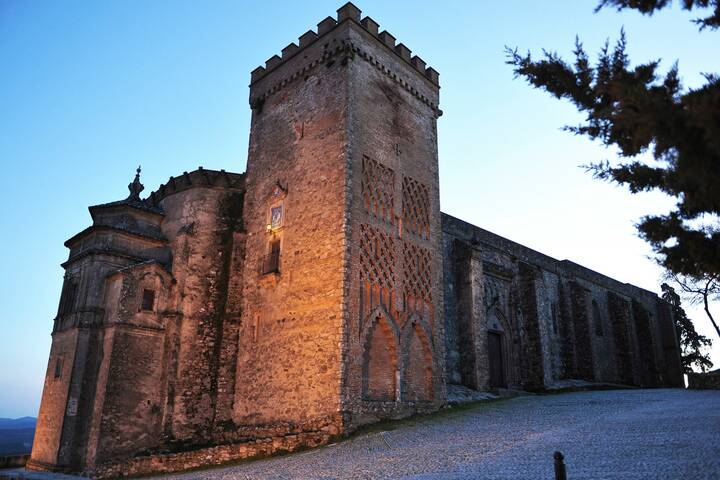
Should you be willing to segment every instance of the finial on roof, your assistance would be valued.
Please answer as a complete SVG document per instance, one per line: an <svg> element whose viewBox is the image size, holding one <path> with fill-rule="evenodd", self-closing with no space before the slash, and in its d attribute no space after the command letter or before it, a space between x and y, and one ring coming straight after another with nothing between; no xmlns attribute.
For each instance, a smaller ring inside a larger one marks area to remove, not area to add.
<svg viewBox="0 0 720 480"><path fill-rule="evenodd" d="M128 185L128 187L130 194L126 200L133 200L140 201L140 194L144 189L144 187L140 181L141 166L138 166L135 177L133 182Z"/></svg>

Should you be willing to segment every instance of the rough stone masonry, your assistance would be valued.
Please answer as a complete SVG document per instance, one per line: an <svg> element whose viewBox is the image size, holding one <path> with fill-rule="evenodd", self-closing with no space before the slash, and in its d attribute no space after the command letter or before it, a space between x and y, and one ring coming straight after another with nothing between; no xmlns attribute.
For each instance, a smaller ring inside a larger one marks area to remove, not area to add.
<svg viewBox="0 0 720 480"><path fill-rule="evenodd" d="M351 3L339 8L337 18L327 18L251 73L250 100L252 114L247 171L243 174L202 169L171 178L143 200L139 169L125 200L90 207L93 224L64 243L69 249L32 455L28 468L110 477L180 470L320 445L368 423L436 410L446 402L446 385L459 384L477 390L520 389L539 392L568 379L649 387L681 385L678 347L670 308L653 293L616 281L568 261L558 261L440 212L436 123L439 117L439 74Z"/></svg>

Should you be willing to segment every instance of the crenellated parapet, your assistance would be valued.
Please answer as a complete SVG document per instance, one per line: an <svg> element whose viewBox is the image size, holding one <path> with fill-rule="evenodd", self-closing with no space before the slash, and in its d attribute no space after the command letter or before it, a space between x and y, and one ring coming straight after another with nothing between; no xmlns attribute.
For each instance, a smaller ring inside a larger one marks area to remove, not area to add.
<svg viewBox="0 0 720 480"><path fill-rule="evenodd" d="M350 2L337 10L337 19L327 17L317 24L317 32L310 30L300 36L297 43L292 43L283 48L280 55L274 55L265 62L265 66L260 66L251 72L251 89L256 88L260 81L279 69L291 60L308 51L312 45L321 40L345 22L353 22L372 36L398 59L415 71L434 88L439 88L439 73L433 68L427 66L425 61L415 54L405 45L397 42L396 38L386 30L380 31L379 24L369 17L361 17L361 10ZM259 108L264 100L298 78L303 78L319 65L330 64L335 57L340 57L343 63L349 58L357 56L370 63L424 103L431 107L439 117L441 113L436 102L429 98L413 85L414 79L403 78L403 74L394 68L350 40L332 41L325 44L321 54L312 56L292 71L281 74L279 78L267 85L263 85L260 91L251 93L250 103L252 108Z"/></svg>
<svg viewBox="0 0 720 480"><path fill-rule="evenodd" d="M244 182L245 174L227 172L223 169L218 171L205 169L201 166L196 170L189 172L185 171L178 177L171 176L166 183L160 185L158 189L152 192L146 200L148 204L155 206L159 205L160 201L169 195L183 191L195 187L214 187L244 190L245 186Z"/></svg>
<svg viewBox="0 0 720 480"><path fill-rule="evenodd" d="M349 1L337 11L337 20L329 16L317 24L317 32L310 30L299 37L298 44L292 43L282 49L281 56L275 55L267 60L264 67L260 66L251 72L251 84L256 82L285 62L328 33L344 21L353 21L360 25L377 39L429 80L434 85L439 86L439 73L431 67L427 67L425 62L418 55L413 56L411 50L402 43L396 43L396 38L388 32L384 30L380 32L378 23L368 16L361 18L361 10Z"/></svg>

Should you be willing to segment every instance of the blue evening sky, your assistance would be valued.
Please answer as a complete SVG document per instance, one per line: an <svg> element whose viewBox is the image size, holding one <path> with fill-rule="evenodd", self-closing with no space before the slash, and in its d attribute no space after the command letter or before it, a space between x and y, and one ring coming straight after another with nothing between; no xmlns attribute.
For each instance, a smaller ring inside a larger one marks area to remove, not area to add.
<svg viewBox="0 0 720 480"><path fill-rule="evenodd" d="M87 206L124 198L135 168L141 163L147 193L172 176L199 166L240 172L245 170L250 116L248 97L249 72L341 6L342 0L284 1L84 1L0 0L0 154L3 196L0 243L0 418L37 414L63 272L59 264L68 257L62 242L90 224ZM700 72L718 71L719 32L699 32L689 20L695 16L676 8L648 17L609 9L593 15L594 1L400 1L358 0L356 5L440 72L442 117L438 120L442 210L557 258L567 258L614 277L658 292L661 272L648 257L652 252L636 235L633 225L642 214L664 211L672 203L659 195L632 196L621 188L594 180L578 165L614 157L614 152L560 130L563 125L581 121L576 109L513 78L511 68L504 64L504 44L539 53L542 47L568 55L578 33L593 57L607 37L615 39L624 25L633 62L662 58L665 69L677 59L686 86L700 85ZM700 310L692 310L700 331L715 336ZM720 348L715 348L713 360L720 365Z"/></svg>

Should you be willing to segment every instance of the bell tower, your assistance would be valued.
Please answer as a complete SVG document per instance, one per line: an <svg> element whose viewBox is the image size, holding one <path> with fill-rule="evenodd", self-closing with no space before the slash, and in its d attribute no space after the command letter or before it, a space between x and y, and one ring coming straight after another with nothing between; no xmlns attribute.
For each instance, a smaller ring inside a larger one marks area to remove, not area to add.
<svg viewBox="0 0 720 480"><path fill-rule="evenodd" d="M244 301L234 420L242 424L287 421L299 418L346 428L383 418L396 417L436 408L444 402L442 271L436 122L440 114L438 73L405 46L349 2L338 10L337 19L327 17L311 30L252 72L250 90L252 120L247 171L247 191L244 214L247 231Z"/></svg>

